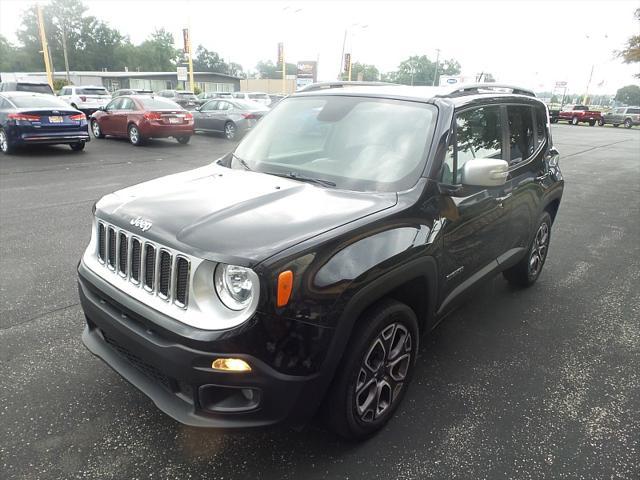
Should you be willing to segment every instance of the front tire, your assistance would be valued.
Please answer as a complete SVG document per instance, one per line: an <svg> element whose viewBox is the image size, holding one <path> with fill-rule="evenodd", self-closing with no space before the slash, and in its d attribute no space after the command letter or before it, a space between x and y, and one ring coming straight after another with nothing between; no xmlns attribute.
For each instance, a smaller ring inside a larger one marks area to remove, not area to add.
<svg viewBox="0 0 640 480"><path fill-rule="evenodd" d="M191 136L183 136L179 137L176 137L176 139L180 144L185 145L189 143L191 138Z"/></svg>
<svg viewBox="0 0 640 480"><path fill-rule="evenodd" d="M0 151L4 154L9 154L13 153L14 149L10 142L6 133L3 129L0 129Z"/></svg>
<svg viewBox="0 0 640 480"><path fill-rule="evenodd" d="M527 255L515 265L503 272L504 278L511 284L521 287L528 287L534 284L537 280L541 272L548 254L552 221L548 212L544 212L540 218L536 232L529 247Z"/></svg>
<svg viewBox="0 0 640 480"><path fill-rule="evenodd" d="M141 146L143 143L143 139L138 128L135 124L131 124L128 128L128 135L130 143L135 146Z"/></svg>
<svg viewBox="0 0 640 480"><path fill-rule="evenodd" d="M413 375L418 348L418 324L415 312L405 304L389 298L376 304L364 313L359 324L355 327L325 405L328 424L335 433L347 439L363 439L381 429L391 417L401 402Z"/></svg>
<svg viewBox="0 0 640 480"><path fill-rule="evenodd" d="M628 129L630 129L632 126L632 121L630 119L626 119L624 123L624 127Z"/></svg>
<svg viewBox="0 0 640 480"><path fill-rule="evenodd" d="M605 124L604 120L603 119L599 119L601 120L598 120L598 125L600 126L604 126Z"/></svg>
<svg viewBox="0 0 640 480"><path fill-rule="evenodd" d="M572 125L578 125L579 122L578 117L574 117L576 116L572 117L571 122Z"/></svg>
<svg viewBox="0 0 640 480"><path fill-rule="evenodd" d="M95 138L100 139L104 138L105 135L102 132L99 124L97 120L95 119L94 118L91 122L91 129L93 134Z"/></svg>
<svg viewBox="0 0 640 480"><path fill-rule="evenodd" d="M593 121L589 121L589 126L595 126L596 122L595 120L591 120Z"/></svg>
<svg viewBox="0 0 640 480"><path fill-rule="evenodd" d="M82 151L85 147L86 142L82 141L80 142L74 143L69 145L72 150L75 151Z"/></svg>

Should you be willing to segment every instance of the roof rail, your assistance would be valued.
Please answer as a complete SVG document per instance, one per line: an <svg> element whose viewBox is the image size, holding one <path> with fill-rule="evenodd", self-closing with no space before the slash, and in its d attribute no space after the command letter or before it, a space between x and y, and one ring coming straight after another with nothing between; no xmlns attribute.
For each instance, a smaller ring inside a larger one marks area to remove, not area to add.
<svg viewBox="0 0 640 480"><path fill-rule="evenodd" d="M490 82L485 83L465 84L453 87L452 89L438 96L459 96L476 94L487 93L490 91L493 93L510 93L519 95L523 95L535 97L535 93L531 90L511 85Z"/></svg>
<svg viewBox="0 0 640 480"><path fill-rule="evenodd" d="M326 82L318 82L307 85L297 91L300 92L305 92L321 90L328 89L341 88L353 86L391 86L398 85L393 83L370 81L330 81Z"/></svg>

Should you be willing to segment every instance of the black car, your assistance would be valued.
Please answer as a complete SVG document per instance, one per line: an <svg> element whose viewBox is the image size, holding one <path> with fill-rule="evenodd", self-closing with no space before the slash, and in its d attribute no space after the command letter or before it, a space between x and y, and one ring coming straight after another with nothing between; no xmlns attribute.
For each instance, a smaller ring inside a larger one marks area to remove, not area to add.
<svg viewBox="0 0 640 480"><path fill-rule="evenodd" d="M112 94L112 98L116 98L121 96L136 95L153 95L153 91L152 90L142 89L121 89L114 91Z"/></svg>
<svg viewBox="0 0 640 480"><path fill-rule="evenodd" d="M9 82L0 82L0 92L13 92L18 91L38 93L47 94L53 95L54 93L51 87L48 83L43 82L31 81L13 81Z"/></svg>
<svg viewBox="0 0 640 480"><path fill-rule="evenodd" d="M196 108L200 104L197 97L193 92L184 90L163 90L159 92L158 91L157 95L167 98L177 103L184 108L188 110L192 110Z"/></svg>
<svg viewBox="0 0 640 480"><path fill-rule="evenodd" d="M302 425L322 408L330 427L345 437L362 438L381 428L397 408L413 376L421 337L462 301L471 287L501 271L508 282L523 288L536 283L547 257L551 230L565 187L550 133L547 107L529 91L503 85L450 87L352 86L344 82L340 88L309 88L286 98L241 141L235 151L209 166L155 180L105 196L95 204L92 238L79 265L79 293L87 324L82 337L85 345L180 423L204 427L256 427L285 421Z"/></svg>
<svg viewBox="0 0 640 480"><path fill-rule="evenodd" d="M87 120L85 114L73 108L63 101L51 95L26 92L1 92L0 97L0 150L6 154L12 152L16 147L35 144L67 144L75 151L83 150L86 142L90 141Z"/></svg>

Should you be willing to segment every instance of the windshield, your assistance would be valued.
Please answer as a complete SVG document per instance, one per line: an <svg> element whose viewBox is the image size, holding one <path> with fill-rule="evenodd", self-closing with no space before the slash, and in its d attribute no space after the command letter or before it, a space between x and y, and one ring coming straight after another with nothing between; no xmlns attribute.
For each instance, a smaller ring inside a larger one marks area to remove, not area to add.
<svg viewBox="0 0 640 480"><path fill-rule="evenodd" d="M269 96L266 94L250 94L248 95L250 99L255 100L259 99L262 100L269 100Z"/></svg>
<svg viewBox="0 0 640 480"><path fill-rule="evenodd" d="M148 97L143 98L139 98L138 100L143 106L145 110L160 110L164 109L179 110L184 110L181 106L174 102L170 100L162 98L154 97Z"/></svg>
<svg viewBox="0 0 640 480"><path fill-rule="evenodd" d="M102 88L78 88L76 91L78 95L109 95L108 91L106 89Z"/></svg>
<svg viewBox="0 0 640 480"><path fill-rule="evenodd" d="M38 84L18 83L16 86L16 91L25 91L37 93L49 94L53 94L51 87L47 84Z"/></svg>
<svg viewBox="0 0 640 480"><path fill-rule="evenodd" d="M337 96L294 97L285 99L256 125L254 129L237 147L232 168L245 168L266 173L287 174L325 180L335 183L338 188L362 191L397 191L409 188L415 184L423 168L427 149L435 124L437 111L434 106L420 103L374 98ZM247 167L242 166L237 159L242 159Z"/></svg>
<svg viewBox="0 0 640 480"><path fill-rule="evenodd" d="M176 96L184 98L194 99L196 98L194 93L190 92L178 92L177 91Z"/></svg>
<svg viewBox="0 0 640 480"><path fill-rule="evenodd" d="M52 107L52 108L68 110L71 108L68 104L54 97L34 95L32 96L16 96L18 95L10 97L10 100L19 108L47 108Z"/></svg>
<svg viewBox="0 0 640 480"><path fill-rule="evenodd" d="M253 101L239 100L234 99L232 103L241 109L252 110L270 111L270 110L261 103Z"/></svg>

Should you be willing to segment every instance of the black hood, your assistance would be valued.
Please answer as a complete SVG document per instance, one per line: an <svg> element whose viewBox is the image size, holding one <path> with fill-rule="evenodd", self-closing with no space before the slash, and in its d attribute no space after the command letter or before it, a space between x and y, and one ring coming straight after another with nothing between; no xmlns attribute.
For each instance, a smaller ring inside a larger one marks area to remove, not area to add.
<svg viewBox="0 0 640 480"><path fill-rule="evenodd" d="M255 172L234 170L215 165L160 178L121 190L106 196L98 202L96 213L98 217L151 240L198 257L250 266L302 241L363 217L394 206L398 200L395 193L364 193L336 190ZM152 224L144 233L139 227L131 225L131 220L140 217Z"/></svg>

